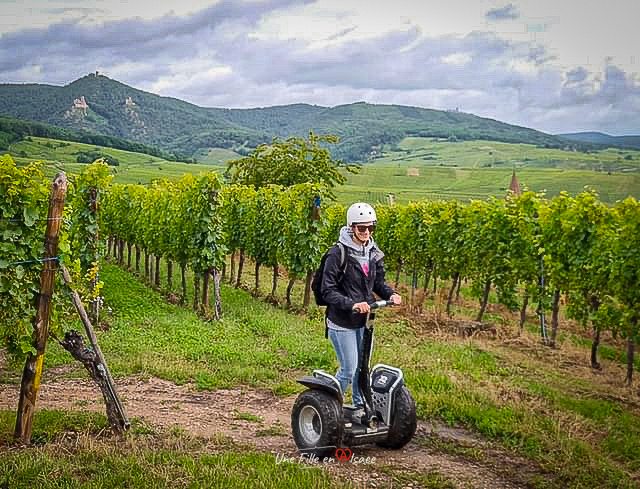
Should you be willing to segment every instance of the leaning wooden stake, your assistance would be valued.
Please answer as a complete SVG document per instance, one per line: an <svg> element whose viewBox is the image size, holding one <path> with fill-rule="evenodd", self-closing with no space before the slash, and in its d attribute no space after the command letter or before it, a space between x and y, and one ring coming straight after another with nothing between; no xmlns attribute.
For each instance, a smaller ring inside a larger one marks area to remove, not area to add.
<svg viewBox="0 0 640 489"><path fill-rule="evenodd" d="M214 311L214 320L220 320L222 313L221 300L220 287L221 279L221 275L220 271L216 268L213 269L214 285L214 305L213 309Z"/></svg>
<svg viewBox="0 0 640 489"><path fill-rule="evenodd" d="M72 336L66 335L62 344L77 360L83 363L104 394L107 415L113 430L116 434L120 434L129 428L130 424L125 411L117 395L114 384L105 360L97 341L94 331L78 293L71 288L71 277L65 266L61 264L60 266L65 284L70 287L72 300L79 314L94 352L85 351L82 340Z"/></svg>
<svg viewBox="0 0 640 489"><path fill-rule="evenodd" d="M44 245L44 266L41 273L40 286L40 291L36 301L36 313L33 324L34 330L34 344L36 353L28 355L23 372L14 434L16 439L24 443L29 443L31 438L34 412L42 375L45 349L49 331L50 304L54 289L55 273L57 262L58 236L63 213L65 195L67 188L67 180L64 173L60 173L54 178L50 198Z"/></svg>

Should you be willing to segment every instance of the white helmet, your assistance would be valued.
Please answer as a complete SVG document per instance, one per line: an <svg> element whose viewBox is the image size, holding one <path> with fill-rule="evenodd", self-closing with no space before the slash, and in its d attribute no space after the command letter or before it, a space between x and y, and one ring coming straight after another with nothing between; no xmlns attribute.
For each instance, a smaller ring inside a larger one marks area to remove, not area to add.
<svg viewBox="0 0 640 489"><path fill-rule="evenodd" d="M347 211L347 224L350 228L354 224L369 222L377 222L376 214L374 208L370 205L366 203L355 203L351 205Z"/></svg>

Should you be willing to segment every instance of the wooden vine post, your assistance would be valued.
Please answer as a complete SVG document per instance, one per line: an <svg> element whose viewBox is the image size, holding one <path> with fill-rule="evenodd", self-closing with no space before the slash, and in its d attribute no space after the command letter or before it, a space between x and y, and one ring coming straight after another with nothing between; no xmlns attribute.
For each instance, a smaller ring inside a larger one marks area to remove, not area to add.
<svg viewBox="0 0 640 489"><path fill-rule="evenodd" d="M221 275L220 271L216 268L213 269L214 285L214 320L220 320L222 312L221 299L220 289Z"/></svg>
<svg viewBox="0 0 640 489"><path fill-rule="evenodd" d="M68 332L61 343L64 348L71 353L74 358L83 364L102 392L105 400L106 411L109 422L115 434L121 434L129 428L130 424L125 410L118 397L113 380L111 376L106 362L97 341L95 333L78 293L72 289L71 277L65 266L61 264L60 266L65 284L71 289L72 300L81 319L90 342L92 350L85 347L82 337L73 331Z"/></svg>
<svg viewBox="0 0 640 489"><path fill-rule="evenodd" d="M34 412L42 375L45 349L49 331L50 306L52 295L54 290L55 272L58 266L57 257L59 233L64 207L64 200L67 188L67 180L64 173L59 173L53 180L49 204L48 215L44 245L44 266L41 273L40 290L36 302L36 314L33 322L35 354L30 353L26 359L21 384L14 437L23 443L29 443L31 438Z"/></svg>

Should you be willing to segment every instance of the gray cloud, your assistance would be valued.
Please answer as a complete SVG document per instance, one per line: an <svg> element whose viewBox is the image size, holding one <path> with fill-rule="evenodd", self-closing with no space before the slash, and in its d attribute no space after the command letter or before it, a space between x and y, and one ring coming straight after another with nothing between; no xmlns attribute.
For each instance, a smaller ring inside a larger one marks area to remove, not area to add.
<svg viewBox="0 0 640 489"><path fill-rule="evenodd" d="M607 63L602 73L597 73L592 76L582 67L567 73L566 80L561 87L558 98L554 103L559 106L570 107L578 105L588 105L594 108L627 111L633 113L635 108L635 114L637 118L640 99L640 85L634 79L632 74L626 73L616 66Z"/></svg>
<svg viewBox="0 0 640 489"><path fill-rule="evenodd" d="M568 71L566 74L567 83L577 83L585 81L589 73L584 67L578 67Z"/></svg>
<svg viewBox="0 0 640 489"><path fill-rule="evenodd" d="M222 1L187 17L168 15L152 20L137 18L106 22L99 25L87 24L77 20L64 20L42 29L29 29L0 35L0 71L12 71L27 63L54 55L61 55L80 58L87 57L102 62L102 58L117 60L141 61L159 56L182 56L195 54L193 47L201 48L207 41L207 37L216 30L222 30L231 23L238 32L245 33L267 13L299 3L294 0L272 0L259 3L242 3L231 0Z"/></svg>
<svg viewBox="0 0 640 489"><path fill-rule="evenodd" d="M53 15L76 14L84 15L99 14L103 14L107 12L106 10L97 8L75 7L57 7L53 8L49 8L41 9L40 12L47 14Z"/></svg>
<svg viewBox="0 0 640 489"><path fill-rule="evenodd" d="M226 51L221 55L225 62L233 64L234 68L258 83L284 82L288 83L319 84L332 86L345 85L360 89L397 90L441 89L450 90L480 89L484 90L530 76L513 70L510 65L517 61L532 68L545 62L545 53L542 49L532 58L530 44L506 41L490 34L476 32L464 37L425 38L417 28L402 32L393 32L371 39L352 41L345 45L335 45L313 51L301 43L272 43L261 45L249 42L240 42L230 51Z"/></svg>
<svg viewBox="0 0 640 489"><path fill-rule="evenodd" d="M293 0L276 0L260 3L241 3L225 0L184 18L168 14L155 20L130 19L95 25L73 20L62 21L43 29L29 29L0 36L0 82L41 82L63 84L96 70L135 87L210 107L250 107L303 102L324 105L336 105L362 100L374 103L394 103L444 109L458 107L467 112L548 131L567 132L586 129L575 124L591 124L590 128L611 133L633 131L640 127L640 95L637 80L610 62L599 76L585 67L562 70L552 65L553 57L544 46L508 40L488 32L473 32L465 36L429 37L415 27L341 43L340 39L352 32L350 28L330 36L332 42L322 48L301 39L265 40L251 35L266 14L298 4Z"/></svg>
<svg viewBox="0 0 640 489"><path fill-rule="evenodd" d="M485 17L490 20L498 21L501 20L514 20L520 17L520 14L516 6L509 4L503 7L491 9L485 13Z"/></svg>
<svg viewBox="0 0 640 489"><path fill-rule="evenodd" d="M336 40L343 37L357 29L357 25L352 27L346 28L326 38L327 41L331 41Z"/></svg>

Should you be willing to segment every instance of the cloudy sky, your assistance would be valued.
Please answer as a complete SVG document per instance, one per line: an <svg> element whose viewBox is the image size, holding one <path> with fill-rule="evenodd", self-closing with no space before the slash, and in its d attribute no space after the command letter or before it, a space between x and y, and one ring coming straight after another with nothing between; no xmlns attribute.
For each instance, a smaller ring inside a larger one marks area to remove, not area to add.
<svg viewBox="0 0 640 489"><path fill-rule="evenodd" d="M257 107L301 102L329 106L361 101L460 110L553 133L596 130L616 135L640 133L640 32L636 0L589 1L581 0L448 0L439 3L426 0L193 0L189 1L159 0L0 0L0 83L44 83L63 85L96 70L110 77L140 89L210 107Z"/></svg>

